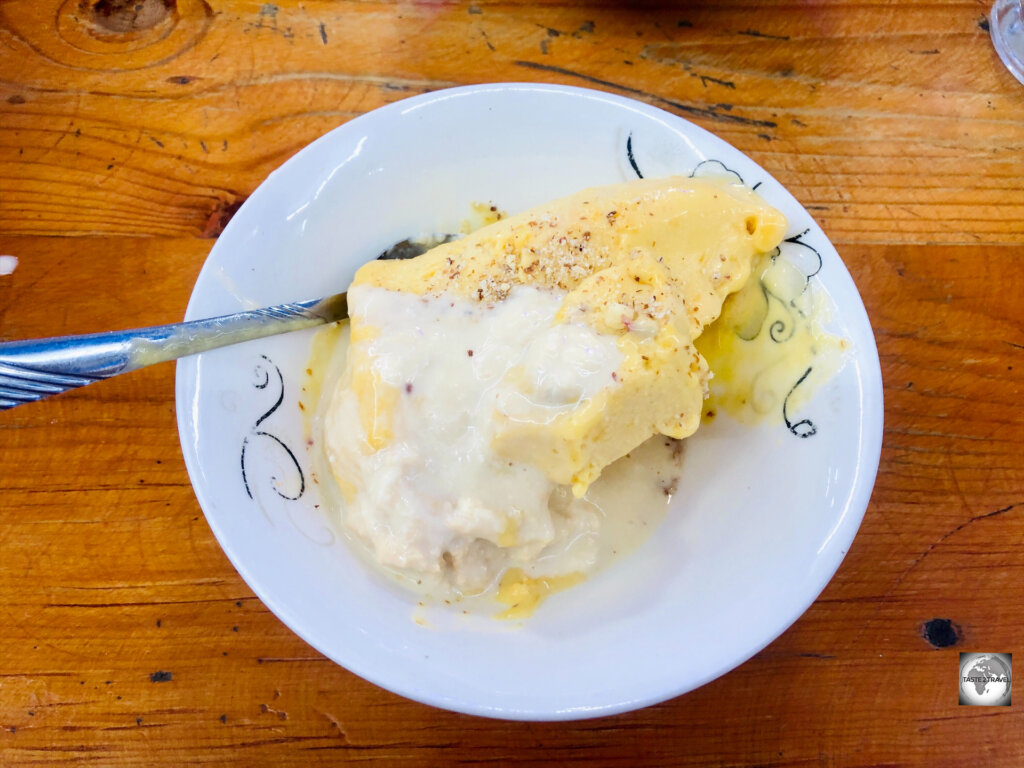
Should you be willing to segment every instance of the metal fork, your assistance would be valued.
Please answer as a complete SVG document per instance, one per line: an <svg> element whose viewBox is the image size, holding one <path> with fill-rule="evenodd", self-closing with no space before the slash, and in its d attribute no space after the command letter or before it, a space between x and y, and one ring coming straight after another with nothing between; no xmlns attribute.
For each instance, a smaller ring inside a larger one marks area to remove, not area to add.
<svg viewBox="0 0 1024 768"><path fill-rule="evenodd" d="M279 305L202 320L131 330L0 343L0 410L4 410L153 364L249 340L307 328L340 320L348 316L347 293L341 293L324 298ZM427 239L401 241L379 255L377 259L406 259L418 256L436 245L454 240L455 235L442 235Z"/></svg>
<svg viewBox="0 0 1024 768"><path fill-rule="evenodd" d="M244 341L302 329L346 318L348 310L346 292L324 298L280 305L201 320L131 330L0 343L0 411L146 366Z"/></svg>

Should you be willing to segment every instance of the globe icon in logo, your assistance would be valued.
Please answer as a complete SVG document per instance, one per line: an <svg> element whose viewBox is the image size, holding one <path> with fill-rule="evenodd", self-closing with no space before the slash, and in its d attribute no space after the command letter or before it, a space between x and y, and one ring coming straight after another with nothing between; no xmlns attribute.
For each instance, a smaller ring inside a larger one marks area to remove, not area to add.
<svg viewBox="0 0 1024 768"><path fill-rule="evenodd" d="M970 654L966 661L962 662L960 672L960 699L963 704L990 706L1009 704L1011 687L1011 668L1009 663L1003 658L1004 654Z"/></svg>

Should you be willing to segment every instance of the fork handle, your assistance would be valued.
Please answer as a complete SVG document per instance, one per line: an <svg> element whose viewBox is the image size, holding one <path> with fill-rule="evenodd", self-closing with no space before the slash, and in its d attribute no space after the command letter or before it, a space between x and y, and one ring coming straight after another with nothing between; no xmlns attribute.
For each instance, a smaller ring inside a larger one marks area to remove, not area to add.
<svg viewBox="0 0 1024 768"><path fill-rule="evenodd" d="M285 304L201 320L130 330L0 343L0 410L4 410L142 367L244 341L320 325L347 317L347 296L343 293L321 299Z"/></svg>

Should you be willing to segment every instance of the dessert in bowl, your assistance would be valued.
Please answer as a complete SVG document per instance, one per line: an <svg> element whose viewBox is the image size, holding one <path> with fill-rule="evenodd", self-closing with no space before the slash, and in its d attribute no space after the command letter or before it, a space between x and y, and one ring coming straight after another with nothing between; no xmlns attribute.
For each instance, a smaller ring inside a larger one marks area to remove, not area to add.
<svg viewBox="0 0 1024 768"><path fill-rule="evenodd" d="M445 91L400 102L352 121L310 145L268 178L233 219L202 270L187 315L191 318L334 292L352 284L352 340L339 379L310 376L315 333L298 333L201 355L179 364L177 395L183 450L202 507L228 556L266 605L317 649L356 673L410 698L464 712L526 719L582 718L634 708L690 690L742 662L792 623L827 583L854 536L873 484L881 435L881 385L870 327L855 288L832 246L798 203L750 159L688 122L630 100L580 89L527 85L492 85ZM765 416L755 421L705 411L706 366L693 343L766 253L788 266L790 295L774 283L751 299L765 303L759 322L773 345L804 337L771 331L803 320L799 297L812 294L832 307L827 334L845 344L843 362L806 366L830 369L814 386L808 370L754 378L772 383L749 398ZM535 570L552 543L623 532L591 510L565 516L569 528L558 535L557 516L622 469L622 459L655 434L671 442L691 434L658 514L630 518L655 532L610 561L584 552L585 569L567 561L552 571ZM614 238L640 227L627 203L650 196L635 212L658 223L677 219L664 200L684 194L704 201L734 201L679 230L704 234L728 271L664 264L687 250L663 228L633 243ZM507 210L512 216L409 262L365 264L398 240L458 230L474 202ZM512 571L511 599L497 606L408 589L409 572L436 573L460 595L496 590ZM590 233L579 260L523 258L553 242L570 249ZM531 584L579 572L585 576L541 604ZM709 282L712 299L694 313L694 274ZM519 596L537 610L493 618ZM721 247L725 235L751 239L747 248ZM322 435L309 417L323 400ZM567 221L587 201L597 213ZM514 260L493 258L514 241ZM437 404L458 403L448 421ZM461 460L437 462L444 447ZM414 338L409 328L435 328Z"/></svg>

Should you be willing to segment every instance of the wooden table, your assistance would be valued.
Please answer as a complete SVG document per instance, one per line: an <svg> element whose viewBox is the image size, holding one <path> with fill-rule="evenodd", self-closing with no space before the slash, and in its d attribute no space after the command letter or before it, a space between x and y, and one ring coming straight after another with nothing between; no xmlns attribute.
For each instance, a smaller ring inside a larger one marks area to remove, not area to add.
<svg viewBox="0 0 1024 768"><path fill-rule="evenodd" d="M767 168L816 215L860 287L876 332L887 396L885 441L875 493L854 546L822 597L783 636L740 668L684 697L634 713L579 723L534 724L491 721L432 709L378 689L317 654L269 613L230 566L209 531L185 474L175 424L171 366L159 366L0 415L0 765L310 765L346 759L449 765L462 762L774 766L1023 765L1022 701L1004 709L957 706L959 651L1024 652L1024 91L1001 66L988 40L985 1L721 2L638 8L626 3L560 4L531 0L475 4L354 2L263 3L228 0L6 0L0 3L0 253L19 258L14 274L0 277L0 338L10 339L178 321L205 255L230 216L269 172L311 139L367 110L424 91L483 81L553 81L625 94L684 116L724 138Z"/></svg>

